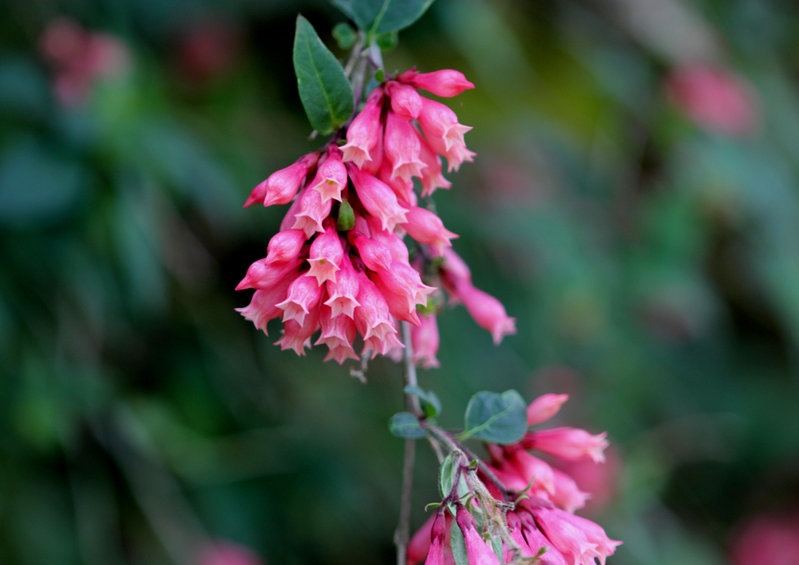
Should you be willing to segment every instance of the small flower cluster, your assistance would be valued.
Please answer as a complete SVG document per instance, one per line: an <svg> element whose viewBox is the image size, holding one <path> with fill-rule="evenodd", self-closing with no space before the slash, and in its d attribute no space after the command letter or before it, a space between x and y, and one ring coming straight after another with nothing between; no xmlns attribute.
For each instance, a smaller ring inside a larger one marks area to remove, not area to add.
<svg viewBox="0 0 799 565"><path fill-rule="evenodd" d="M484 517L488 510L484 500L473 509L459 497L455 504L444 504L415 535L408 546L408 565L423 562L427 565L453 563L451 540L453 519L462 535L469 563L492 564L534 562L543 565L593 565L597 560L602 564L621 542L609 539L602 528L594 522L574 514L587 500L588 494L580 491L573 479L529 452L532 448L568 460L588 458L599 463L604 460L603 452L608 444L604 434L592 435L582 429L564 427L545 430L530 430L519 442L509 445L487 444L491 461L477 472L481 481L498 505L511 492L515 497L502 512L504 522L499 536L490 520L482 519L479 527L471 513ZM554 416L568 397L564 395L546 394L533 401L527 408L528 425L533 426ZM503 542L495 548L485 538L499 539Z"/></svg>
<svg viewBox="0 0 799 565"><path fill-rule="evenodd" d="M99 79L113 76L122 72L128 65L128 50L117 38L107 34L86 31L79 24L68 18L58 18L49 23L40 39L39 48L42 55L53 68L55 75L53 89L58 100L65 106L76 106L86 99L93 84Z"/></svg>
<svg viewBox="0 0 799 565"><path fill-rule="evenodd" d="M435 213L420 205L419 197L426 198L438 189L451 187L442 174L442 158L447 160L450 172L475 156L466 147L463 134L471 128L459 123L454 112L444 104L419 95L418 88L443 97L452 97L474 86L458 71L450 70L422 73L411 69L376 87L344 132L338 132L325 147L276 172L255 187L245 204L290 205L278 232L268 244L266 257L253 263L237 289L255 289L250 304L238 311L266 334L268 321L281 317L284 332L275 344L303 355L317 331L322 330L314 344L325 344L329 350L326 360L359 359L353 344L360 335L364 355L391 355L403 346L398 337L398 320L414 325L415 362L427 367L437 366L438 331L430 306L436 288L422 281L440 280L455 302L461 301L479 324L490 330L496 342L516 329L499 301L473 287L468 269L450 247L454 237ZM406 234L416 242L411 252L403 239ZM414 181L421 187L417 197Z"/></svg>

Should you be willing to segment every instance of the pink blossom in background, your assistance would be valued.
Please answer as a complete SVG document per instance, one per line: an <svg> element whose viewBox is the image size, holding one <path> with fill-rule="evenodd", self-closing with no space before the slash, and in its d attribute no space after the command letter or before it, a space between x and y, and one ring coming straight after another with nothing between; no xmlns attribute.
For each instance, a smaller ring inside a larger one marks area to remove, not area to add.
<svg viewBox="0 0 799 565"><path fill-rule="evenodd" d="M753 135L759 126L760 118L758 105L751 86L742 78L737 76L728 69L697 64L678 67L668 76L666 86L667 95L677 107L700 127L716 133L733 136Z"/></svg>
<svg viewBox="0 0 799 565"><path fill-rule="evenodd" d="M44 30L39 39L39 52L54 71L53 88L56 98L65 106L76 106L83 102L89 94L92 86L99 80L120 74L126 70L129 64L129 54L124 44L118 39L110 34L90 32L84 29L76 22L68 18L58 18L51 21Z"/></svg>
<svg viewBox="0 0 799 565"><path fill-rule="evenodd" d="M230 69L235 63L241 51L241 39L239 30L231 23L224 20L219 14L214 17L204 18L193 22L184 29L178 31L177 40L173 48L174 64L182 78L194 86L203 86Z"/></svg>
<svg viewBox="0 0 799 565"><path fill-rule="evenodd" d="M732 565L794 565L799 563L799 512L785 515L758 514L751 517L735 529L729 543L729 552Z"/></svg>
<svg viewBox="0 0 799 565"><path fill-rule="evenodd" d="M263 565L262 561L256 554L246 547L227 541L221 541L206 546L201 549L195 561L195 565Z"/></svg>

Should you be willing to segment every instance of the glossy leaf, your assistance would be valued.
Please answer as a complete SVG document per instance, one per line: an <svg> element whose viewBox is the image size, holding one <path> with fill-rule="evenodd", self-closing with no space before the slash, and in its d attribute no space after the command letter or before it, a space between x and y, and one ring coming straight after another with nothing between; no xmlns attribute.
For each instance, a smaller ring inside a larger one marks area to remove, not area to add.
<svg viewBox="0 0 799 565"><path fill-rule="evenodd" d="M354 105L352 89L340 63L333 54L324 44L308 20L299 15L296 24L293 59L300 98L310 123L317 132L324 134L329 133L346 123L352 114Z"/></svg>
<svg viewBox="0 0 799 565"><path fill-rule="evenodd" d="M526 405L520 394L514 390L509 390L502 393L496 393L484 391L476 393L468 403L465 416L465 431L461 434L460 439L475 438L499 444L508 444L516 442L522 438L527 428L526 413Z"/></svg>
<svg viewBox="0 0 799 565"><path fill-rule="evenodd" d="M426 433L415 416L408 412L400 412L393 415L390 421L390 431L395 436L407 439L417 439L425 437Z"/></svg>
<svg viewBox="0 0 799 565"><path fill-rule="evenodd" d="M356 23L359 28L373 35L381 34L398 31L409 26L419 19L432 4L433 0L331 0L334 4Z"/></svg>

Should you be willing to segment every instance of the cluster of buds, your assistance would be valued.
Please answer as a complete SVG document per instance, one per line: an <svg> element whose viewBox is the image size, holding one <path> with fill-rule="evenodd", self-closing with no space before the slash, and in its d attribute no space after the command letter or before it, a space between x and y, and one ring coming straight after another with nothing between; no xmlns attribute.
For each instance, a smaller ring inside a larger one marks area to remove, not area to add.
<svg viewBox="0 0 799 565"><path fill-rule="evenodd" d="M268 244L266 257L253 263L237 289L255 289L250 304L238 311L266 334L268 321L281 317L284 331L275 344L303 355L317 331L321 331L314 343L328 346L327 358L339 363L365 355L392 355L404 346L398 337L398 321L411 323L416 362L426 367L437 366L438 337L434 313L438 294L435 284L439 279L453 301L463 303L479 325L490 330L495 342L516 329L499 301L473 287L467 266L451 249L451 240L456 237L433 211L419 204L438 189L451 187L441 171L444 158L450 172L475 156L465 146L464 135L470 128L459 123L456 114L444 104L420 95L418 88L442 97L452 97L474 86L459 72L451 69L419 74L414 68L386 81L370 92L360 112L320 150L303 156L291 165L276 172L255 187L244 205L290 205L278 232ZM361 353L354 350L357 338L363 345ZM414 243L406 246L406 234Z"/></svg>
<svg viewBox="0 0 799 565"><path fill-rule="evenodd" d="M412 538L408 548L408 564L437 565L454 562L452 555L452 525L454 520L462 535L469 563L489 565L504 563L537 563L541 565L593 565L598 561L603 564L621 542L609 539L600 525L573 513L585 504L589 494L580 491L573 479L529 452L534 449L565 460L591 459L596 462L602 462L607 442L604 434L593 435L579 428L562 427L545 430L529 430L519 442L509 445L488 444L489 462L476 470L479 481L488 495L465 500L461 492L455 492ZM567 395L546 394L536 399L527 407L528 426L534 426L554 416L567 399ZM485 539L499 539L502 543L494 546ZM491 519L493 506L497 510L498 519Z"/></svg>

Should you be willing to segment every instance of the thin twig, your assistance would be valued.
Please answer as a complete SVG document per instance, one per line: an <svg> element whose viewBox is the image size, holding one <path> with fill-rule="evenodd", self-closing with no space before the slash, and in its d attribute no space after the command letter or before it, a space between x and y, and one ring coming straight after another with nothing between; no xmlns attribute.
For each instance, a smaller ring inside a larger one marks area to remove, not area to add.
<svg viewBox="0 0 799 565"><path fill-rule="evenodd" d="M394 540L397 550L397 565L405 565L407 549L410 534L410 522L412 503L413 475L415 460L416 443L414 439L405 439L400 511L397 528L395 532ZM404 347L404 381L406 386L417 386L417 379L416 370L413 360L413 351L411 339L410 326L407 322L401 322ZM419 399L416 395L406 394L405 399L406 409L418 418L422 415Z"/></svg>

